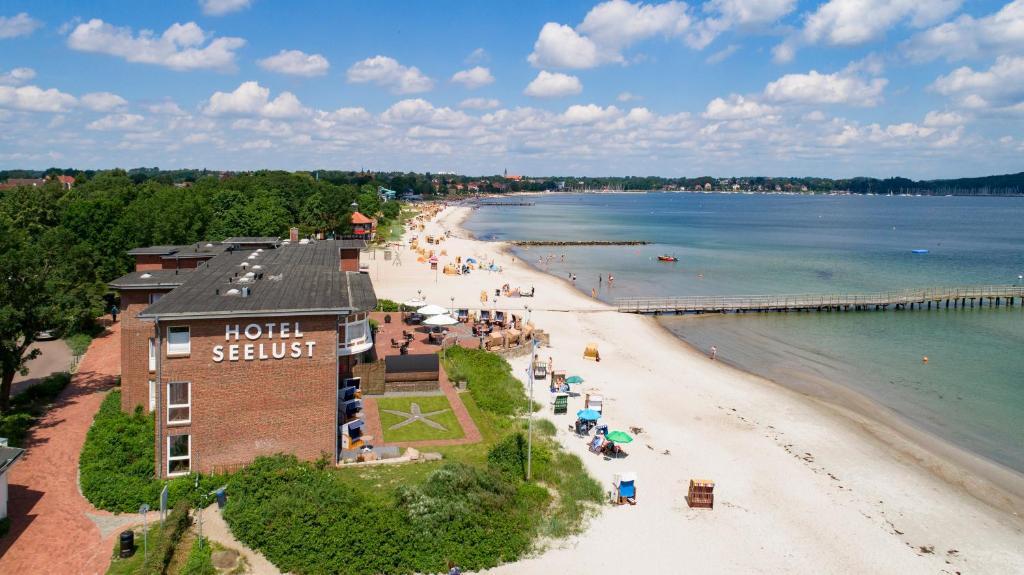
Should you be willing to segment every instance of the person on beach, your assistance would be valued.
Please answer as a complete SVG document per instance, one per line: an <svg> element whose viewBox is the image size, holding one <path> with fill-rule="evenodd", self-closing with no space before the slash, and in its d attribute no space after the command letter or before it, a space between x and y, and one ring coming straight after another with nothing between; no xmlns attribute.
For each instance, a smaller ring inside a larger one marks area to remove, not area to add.
<svg viewBox="0 0 1024 575"><path fill-rule="evenodd" d="M710 349L710 353L709 356L711 360L715 360L717 356L717 351L718 351L716 346L712 345Z"/></svg>
<svg viewBox="0 0 1024 575"><path fill-rule="evenodd" d="M592 288L592 298L595 298L596 300L596 288Z"/></svg>
<svg viewBox="0 0 1024 575"><path fill-rule="evenodd" d="M614 280L614 276L610 274L609 274L608 278L609 284L610 287L613 284Z"/></svg>
<svg viewBox="0 0 1024 575"><path fill-rule="evenodd" d="M603 280L602 281L602 276L603 275L599 274L599 285L601 285Z"/></svg>

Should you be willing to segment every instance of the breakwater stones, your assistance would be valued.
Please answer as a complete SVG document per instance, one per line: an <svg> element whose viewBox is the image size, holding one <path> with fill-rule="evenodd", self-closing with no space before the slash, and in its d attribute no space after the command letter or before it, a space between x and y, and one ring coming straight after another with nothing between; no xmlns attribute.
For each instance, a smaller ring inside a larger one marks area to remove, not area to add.
<svg viewBox="0 0 1024 575"><path fill-rule="evenodd" d="M652 242L645 240L628 240L624 241L606 240L570 241L542 240L526 240L522 241L517 241L509 242L514 245L521 246L627 246L648 245Z"/></svg>

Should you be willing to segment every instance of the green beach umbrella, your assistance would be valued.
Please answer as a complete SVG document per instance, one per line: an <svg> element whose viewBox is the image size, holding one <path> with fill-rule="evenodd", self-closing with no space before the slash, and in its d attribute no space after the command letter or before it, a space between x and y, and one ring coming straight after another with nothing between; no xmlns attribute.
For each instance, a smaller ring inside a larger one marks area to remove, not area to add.
<svg viewBox="0 0 1024 575"><path fill-rule="evenodd" d="M580 384L584 382L583 378L579 376L574 375L567 378L566 378L565 382L569 384Z"/></svg>
<svg viewBox="0 0 1024 575"><path fill-rule="evenodd" d="M633 441L633 438L628 434L624 432L620 431L611 431L606 435L606 439L611 442L616 443L629 443Z"/></svg>

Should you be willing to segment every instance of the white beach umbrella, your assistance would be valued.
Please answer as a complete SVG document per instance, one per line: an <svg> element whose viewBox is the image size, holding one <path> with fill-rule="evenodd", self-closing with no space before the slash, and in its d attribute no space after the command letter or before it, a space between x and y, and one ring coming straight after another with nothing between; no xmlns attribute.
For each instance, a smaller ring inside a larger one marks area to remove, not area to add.
<svg viewBox="0 0 1024 575"><path fill-rule="evenodd" d="M418 298L414 298L404 302L403 305L412 308L418 308L423 306L426 304L425 300Z"/></svg>
<svg viewBox="0 0 1024 575"><path fill-rule="evenodd" d="M448 309L434 304L431 304L417 309L417 312L424 315L431 316L448 313Z"/></svg>
<svg viewBox="0 0 1024 575"><path fill-rule="evenodd" d="M422 322L423 325L434 326L446 326L458 324L458 320L446 314L439 314L437 315L433 315Z"/></svg>

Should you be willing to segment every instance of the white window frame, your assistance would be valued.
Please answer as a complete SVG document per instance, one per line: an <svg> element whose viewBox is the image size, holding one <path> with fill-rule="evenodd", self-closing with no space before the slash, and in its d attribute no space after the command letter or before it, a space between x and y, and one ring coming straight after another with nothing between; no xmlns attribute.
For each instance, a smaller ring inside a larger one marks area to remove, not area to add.
<svg viewBox="0 0 1024 575"><path fill-rule="evenodd" d="M148 343L148 372L156 372L157 354L157 346L155 338L149 338Z"/></svg>
<svg viewBox="0 0 1024 575"><path fill-rule="evenodd" d="M167 404L166 408L167 425L187 425L191 423L191 382L185 381L171 381L166 384L166 390ZM171 384L187 384L187 393L188 399L186 404L171 404ZM170 420L171 409L178 409L180 408L188 408L188 418L184 420Z"/></svg>
<svg viewBox="0 0 1024 575"><path fill-rule="evenodd" d="M157 385L155 380L148 380L149 388L149 399L148 408L149 412L153 412L156 407L156 397Z"/></svg>
<svg viewBox="0 0 1024 575"><path fill-rule="evenodd" d="M148 300L149 304L155 304L165 294L162 292L151 292L148 296Z"/></svg>
<svg viewBox="0 0 1024 575"><path fill-rule="evenodd" d="M190 355L191 345L190 326L176 325L178 326L168 326L166 330L166 339L167 337L166 349L168 357L181 357ZM170 334L172 329L182 329L180 328L186 329L189 337L188 344L182 349L176 349L172 350L170 339Z"/></svg>
<svg viewBox="0 0 1024 575"><path fill-rule="evenodd" d="M192 453L191 438L191 434L176 434L167 436L167 464L166 468L168 477L182 476L191 473L191 457ZM188 438L188 456L176 456L172 457L170 453L172 441L175 437L179 437L183 435ZM171 461L181 461L184 460L188 462L188 470L186 471L171 472Z"/></svg>

